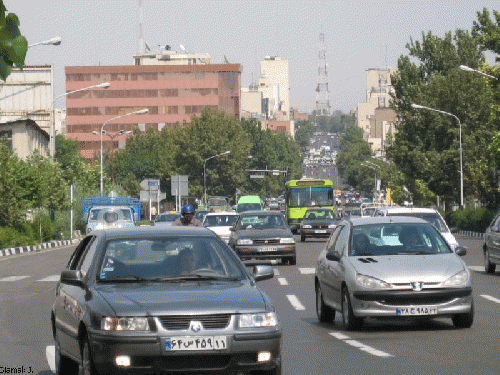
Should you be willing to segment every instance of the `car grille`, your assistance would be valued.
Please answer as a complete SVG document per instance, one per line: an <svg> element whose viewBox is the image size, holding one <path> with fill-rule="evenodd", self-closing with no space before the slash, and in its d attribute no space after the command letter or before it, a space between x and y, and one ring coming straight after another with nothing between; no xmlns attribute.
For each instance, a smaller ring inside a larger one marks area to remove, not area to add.
<svg viewBox="0 0 500 375"><path fill-rule="evenodd" d="M211 314L209 315L176 315L160 316L159 319L163 327L168 330L187 330L189 327L192 320L200 321L202 324L204 329L223 329L227 327L229 323L231 318L231 314Z"/></svg>
<svg viewBox="0 0 500 375"><path fill-rule="evenodd" d="M315 229L328 229L328 225L312 225L312 228Z"/></svg>
<svg viewBox="0 0 500 375"><path fill-rule="evenodd" d="M280 239L274 238L272 239L254 239L253 241L254 245L268 245L278 244L280 243Z"/></svg>
<svg viewBox="0 0 500 375"><path fill-rule="evenodd" d="M446 303L455 299L448 296L437 297L435 296L427 296L423 298L405 297L394 297L388 298L381 300L375 301L382 304L387 305L402 306L409 305L413 306L424 305L433 305Z"/></svg>

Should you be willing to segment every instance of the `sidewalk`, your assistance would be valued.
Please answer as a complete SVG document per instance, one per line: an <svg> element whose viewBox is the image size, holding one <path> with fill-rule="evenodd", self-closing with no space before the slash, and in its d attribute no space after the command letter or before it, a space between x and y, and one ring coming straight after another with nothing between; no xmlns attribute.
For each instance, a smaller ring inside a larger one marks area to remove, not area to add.
<svg viewBox="0 0 500 375"><path fill-rule="evenodd" d="M83 237L79 237L71 240L58 240L40 244L38 245L26 246L16 247L10 248L0 249L0 258L6 256L14 255L19 254L31 252L35 252L44 251L51 249L57 248L74 244L78 244Z"/></svg>

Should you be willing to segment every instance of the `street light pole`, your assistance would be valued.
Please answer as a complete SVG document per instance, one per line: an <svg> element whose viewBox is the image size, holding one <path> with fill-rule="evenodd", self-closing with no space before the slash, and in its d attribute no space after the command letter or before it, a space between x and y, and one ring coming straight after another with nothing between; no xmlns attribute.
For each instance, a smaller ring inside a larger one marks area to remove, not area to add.
<svg viewBox="0 0 500 375"><path fill-rule="evenodd" d="M231 151L228 151L212 156L204 160L204 167L203 171L204 179L204 201L205 207L207 204L207 200L206 181L206 162L211 159L231 153L229 152Z"/></svg>
<svg viewBox="0 0 500 375"><path fill-rule="evenodd" d="M490 78L497 80L498 80L498 78L494 76L490 75L475 69L469 67L464 65L460 65L459 68L464 71L470 72L474 72L476 73L484 76Z"/></svg>
<svg viewBox="0 0 500 375"><path fill-rule="evenodd" d="M40 42L35 43L30 45L28 45L28 48L39 45L60 45L62 40L61 41L61 37L54 37L54 38Z"/></svg>
<svg viewBox="0 0 500 375"><path fill-rule="evenodd" d="M95 85L94 85L80 89L75 90L62 94L58 96L52 101L51 106L51 123L50 121L51 126L50 133L51 131L50 138L50 145L49 150L53 160L55 156L55 117L54 110L55 112L54 105L55 101L60 98L68 95L74 93L87 90L94 88L107 88L110 86L110 82L105 82Z"/></svg>
<svg viewBox="0 0 500 375"><path fill-rule="evenodd" d="M463 161L462 138L462 125L460 119L455 115L451 113L424 106L419 105L415 104L411 104L412 108L417 109L424 109L436 112L450 116L455 118L459 124L459 142L460 164L460 172L459 170L460 178L460 207L463 208L464 199L463 195Z"/></svg>
<svg viewBox="0 0 500 375"><path fill-rule="evenodd" d="M144 109L138 110L124 114L124 115L117 116L105 121L101 127L100 136L100 189L101 197L103 194L104 183L103 180L103 134L105 125L111 121L120 118L135 114L141 114L148 113L150 109L146 108Z"/></svg>

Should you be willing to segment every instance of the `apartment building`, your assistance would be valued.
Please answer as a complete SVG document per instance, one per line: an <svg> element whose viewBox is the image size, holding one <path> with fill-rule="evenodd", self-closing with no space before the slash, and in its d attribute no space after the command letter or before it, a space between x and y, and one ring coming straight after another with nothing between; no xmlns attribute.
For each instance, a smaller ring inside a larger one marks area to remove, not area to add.
<svg viewBox="0 0 500 375"><path fill-rule="evenodd" d="M103 124L114 117L118 118L106 124L102 148L114 151L118 148L124 147L128 131L138 127L142 131L149 129L159 131L163 128L191 122L191 116L201 114L202 109L206 107L223 110L227 114L236 118L240 118L240 91L242 66L238 64L210 64L208 55L181 54L166 49L158 54L139 54L134 56L135 65L119 66L66 66L66 92L106 82L110 83L109 88L84 90L67 96L66 103L66 137L80 141L80 153L87 161L92 162L100 149L100 130ZM147 114L123 115L145 108L149 109Z"/></svg>

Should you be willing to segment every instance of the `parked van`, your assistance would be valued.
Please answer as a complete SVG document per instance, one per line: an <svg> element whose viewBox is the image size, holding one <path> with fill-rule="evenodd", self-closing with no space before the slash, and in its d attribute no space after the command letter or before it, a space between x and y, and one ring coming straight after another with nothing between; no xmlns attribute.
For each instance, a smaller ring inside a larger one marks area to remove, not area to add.
<svg viewBox="0 0 500 375"><path fill-rule="evenodd" d="M240 197L237 203L237 207L236 211L239 213L242 212L254 210L263 210L264 206L262 201L260 197L258 196L243 196L241 197Z"/></svg>

